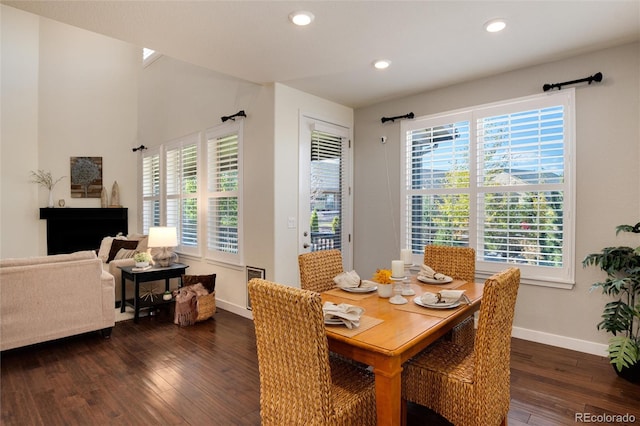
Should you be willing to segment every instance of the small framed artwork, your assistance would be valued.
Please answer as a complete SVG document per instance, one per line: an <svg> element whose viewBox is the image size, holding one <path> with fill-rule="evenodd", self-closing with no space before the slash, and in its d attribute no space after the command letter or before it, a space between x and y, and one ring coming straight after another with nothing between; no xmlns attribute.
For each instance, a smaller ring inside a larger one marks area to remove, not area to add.
<svg viewBox="0 0 640 426"><path fill-rule="evenodd" d="M249 281L254 278L259 278L264 279L266 270L262 268L252 267L248 266L246 267L247 275L247 286L249 282ZM248 291L247 292L247 309L252 310L250 297Z"/></svg>
<svg viewBox="0 0 640 426"><path fill-rule="evenodd" d="M101 198L103 184L102 177L102 157L70 157L71 195L72 198Z"/></svg>

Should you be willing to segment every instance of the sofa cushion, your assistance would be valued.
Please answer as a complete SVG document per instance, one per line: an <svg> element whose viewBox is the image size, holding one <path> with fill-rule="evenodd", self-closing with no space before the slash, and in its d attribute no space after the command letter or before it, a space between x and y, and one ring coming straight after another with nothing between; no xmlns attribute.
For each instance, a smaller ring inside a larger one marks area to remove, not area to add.
<svg viewBox="0 0 640 426"><path fill-rule="evenodd" d="M114 239L111 244L111 246L108 257L106 263L108 263L113 260L120 249L134 250L137 248L138 242L137 240L130 240Z"/></svg>
<svg viewBox="0 0 640 426"><path fill-rule="evenodd" d="M60 254L44 256L40 256L21 258L9 258L0 260L0 267L24 266L42 264L66 262L70 262L79 260L92 259L96 259L96 253L90 250L88 251L82 251L66 254Z"/></svg>
<svg viewBox="0 0 640 426"><path fill-rule="evenodd" d="M121 248L116 254L113 260L125 259L129 258L133 258L134 256L137 252L137 250L133 249L127 249Z"/></svg>
<svg viewBox="0 0 640 426"><path fill-rule="evenodd" d="M114 237L108 236L102 239L100 247L98 251L98 256L102 261L106 263L108 259L111 248L112 242L115 239L128 239L121 235L119 235Z"/></svg>

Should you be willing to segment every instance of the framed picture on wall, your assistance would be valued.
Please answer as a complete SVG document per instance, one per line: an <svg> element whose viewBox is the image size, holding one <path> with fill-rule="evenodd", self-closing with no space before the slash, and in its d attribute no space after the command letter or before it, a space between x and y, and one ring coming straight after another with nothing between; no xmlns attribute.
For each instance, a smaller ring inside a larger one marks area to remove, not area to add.
<svg viewBox="0 0 640 426"><path fill-rule="evenodd" d="M249 282L249 281L254 278L259 278L264 279L265 277L265 270L266 269L247 266L246 268L247 274L247 286ZM247 309L252 310L250 297L248 291L247 292Z"/></svg>
<svg viewBox="0 0 640 426"><path fill-rule="evenodd" d="M102 157L70 157L71 195L72 198L101 198L103 184L102 175Z"/></svg>

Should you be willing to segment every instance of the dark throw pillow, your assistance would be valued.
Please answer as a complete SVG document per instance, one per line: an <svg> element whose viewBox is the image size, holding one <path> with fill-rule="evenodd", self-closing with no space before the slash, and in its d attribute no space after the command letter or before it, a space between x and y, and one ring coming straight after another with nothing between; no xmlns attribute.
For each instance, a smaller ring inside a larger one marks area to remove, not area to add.
<svg viewBox="0 0 640 426"><path fill-rule="evenodd" d="M120 249L134 250L137 248L138 242L137 240L131 240L113 239L108 258L106 264L113 260Z"/></svg>

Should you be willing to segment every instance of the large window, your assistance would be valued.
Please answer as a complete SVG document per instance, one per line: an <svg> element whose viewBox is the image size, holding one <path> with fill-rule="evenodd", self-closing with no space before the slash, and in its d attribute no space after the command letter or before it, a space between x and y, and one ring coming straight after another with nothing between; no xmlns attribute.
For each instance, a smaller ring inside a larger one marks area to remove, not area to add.
<svg viewBox="0 0 640 426"><path fill-rule="evenodd" d="M199 254L198 239L198 150L199 135L195 134L167 144L165 155L166 190L165 195L165 210L166 226L176 226L178 233L178 250L184 253Z"/></svg>
<svg viewBox="0 0 640 426"><path fill-rule="evenodd" d="M159 149L154 149L143 152L142 163L142 232L147 235L150 227L157 226L161 226L161 187L160 164L160 156Z"/></svg>
<svg viewBox="0 0 640 426"><path fill-rule="evenodd" d="M239 215L240 211L242 174L240 169L241 159L241 149L240 142L242 138L241 127L238 123L231 123L222 125L207 131L206 139L207 183L206 189L207 221L207 256L236 263L241 263L240 254L241 237Z"/></svg>
<svg viewBox="0 0 640 426"><path fill-rule="evenodd" d="M422 253L426 244L470 246L476 249L478 276L487 275L505 268L510 263L521 268L524 282L563 287L572 286L574 276L573 245L574 213L574 154L573 118L574 90L524 98L402 122L403 145L402 216L403 239L416 255Z"/></svg>
<svg viewBox="0 0 640 426"><path fill-rule="evenodd" d="M241 212L242 188L242 121L231 123L226 123L206 131L206 139L199 133L184 137L143 152L141 160L141 190L142 194L141 213L141 228L146 235L150 226L176 226L179 246L175 249L181 254L206 257L213 260L236 264L242 264L242 216Z"/></svg>

